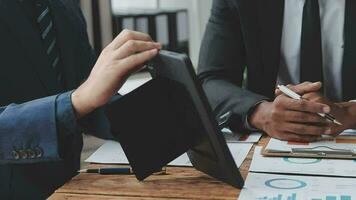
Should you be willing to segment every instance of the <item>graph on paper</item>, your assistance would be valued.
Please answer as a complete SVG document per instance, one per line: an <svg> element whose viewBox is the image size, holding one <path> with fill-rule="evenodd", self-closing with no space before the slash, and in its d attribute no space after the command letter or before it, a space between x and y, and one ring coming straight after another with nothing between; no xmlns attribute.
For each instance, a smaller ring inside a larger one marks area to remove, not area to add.
<svg viewBox="0 0 356 200"><path fill-rule="evenodd" d="M245 185L240 194L239 200L356 200L356 182L354 178L323 177L321 176L303 176L281 175L273 174L253 173L249 173L245 183Z"/></svg>

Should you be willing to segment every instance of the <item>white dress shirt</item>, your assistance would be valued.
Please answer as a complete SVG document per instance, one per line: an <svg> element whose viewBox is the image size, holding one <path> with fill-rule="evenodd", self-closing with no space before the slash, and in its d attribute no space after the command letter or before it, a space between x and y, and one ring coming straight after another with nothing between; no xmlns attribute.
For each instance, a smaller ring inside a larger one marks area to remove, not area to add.
<svg viewBox="0 0 356 200"><path fill-rule="evenodd" d="M342 73L344 37L344 24L345 4L345 0L319 0L321 29L322 50L323 60L323 71L325 95L332 100L337 101L342 101ZM296 84L300 83L300 57L301 35L303 12L303 7L306 0L285 0L284 15L281 43L281 58L277 84Z"/></svg>

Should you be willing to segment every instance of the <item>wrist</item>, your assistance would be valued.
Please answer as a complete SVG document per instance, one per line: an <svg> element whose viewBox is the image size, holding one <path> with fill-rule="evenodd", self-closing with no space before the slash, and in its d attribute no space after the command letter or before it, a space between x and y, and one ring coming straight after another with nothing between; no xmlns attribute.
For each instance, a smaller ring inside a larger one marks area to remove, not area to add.
<svg viewBox="0 0 356 200"><path fill-rule="evenodd" d="M253 127L264 131L264 127L267 120L267 116L266 114L272 104L273 103L265 101L260 103L255 107L255 108L248 119L248 121Z"/></svg>
<svg viewBox="0 0 356 200"><path fill-rule="evenodd" d="M73 108L75 112L77 118L79 119L83 117L91 112L96 109L95 106L91 105L90 102L90 98L86 97L85 88L83 85L76 90L72 93L71 97Z"/></svg>

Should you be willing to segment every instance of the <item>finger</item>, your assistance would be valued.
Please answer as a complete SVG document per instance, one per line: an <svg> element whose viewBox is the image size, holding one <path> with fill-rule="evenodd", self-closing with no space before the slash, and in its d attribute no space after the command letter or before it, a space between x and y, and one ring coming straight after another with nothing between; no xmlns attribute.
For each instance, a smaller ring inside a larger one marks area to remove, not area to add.
<svg viewBox="0 0 356 200"><path fill-rule="evenodd" d="M284 111L285 120L289 122L302 123L310 123L319 124L323 125L323 124L327 125L328 123L328 121L324 118L316 114L307 112L289 111Z"/></svg>
<svg viewBox="0 0 356 200"><path fill-rule="evenodd" d="M132 55L120 61L121 63L122 61L123 66L126 66L127 68L126 74L130 74L140 69L143 64L147 62L153 58L158 54L158 50L156 49L152 49L136 54Z"/></svg>
<svg viewBox="0 0 356 200"><path fill-rule="evenodd" d="M302 97L302 98L310 101L323 103L327 104L331 104L333 103L321 94L317 92L312 92L310 93L304 94Z"/></svg>
<svg viewBox="0 0 356 200"><path fill-rule="evenodd" d="M293 133L287 132L281 132L281 133L275 136L278 139L287 141L300 142L312 142L317 141L319 137L318 136L302 135L298 135Z"/></svg>
<svg viewBox="0 0 356 200"><path fill-rule="evenodd" d="M324 126L320 126L309 124L288 123L287 123L282 127L281 127L283 131L290 132L299 135L306 135L319 136L324 135L329 128L330 127Z"/></svg>
<svg viewBox="0 0 356 200"><path fill-rule="evenodd" d="M299 94L303 94L311 92L316 92L320 90L322 86L322 83L320 82L313 82L315 83L309 82L304 82L302 83L297 85L293 85L289 84L285 87L287 87L293 91ZM278 89L275 90L275 95L277 96L282 94L282 92Z"/></svg>
<svg viewBox="0 0 356 200"><path fill-rule="evenodd" d="M331 110L330 106L321 103L304 100L295 100L287 97L283 97L280 103L284 108L288 110L301 111L315 113L329 113Z"/></svg>
<svg viewBox="0 0 356 200"><path fill-rule="evenodd" d="M128 41L131 40L151 41L152 41L152 39L148 34L135 31L133 31L125 29L109 44L109 47L113 49L116 49L120 47Z"/></svg>
<svg viewBox="0 0 356 200"><path fill-rule="evenodd" d="M307 82L303 82L303 83L298 85L292 86L291 85L290 89L299 94L303 94L311 92L316 92L320 90L322 86L322 83L320 82L313 82L315 83Z"/></svg>
<svg viewBox="0 0 356 200"><path fill-rule="evenodd" d="M338 126L340 125L331 124L330 130L329 128L326 132L327 135L337 135L343 132L345 128Z"/></svg>
<svg viewBox="0 0 356 200"><path fill-rule="evenodd" d="M122 46L116 50L114 54L115 58L120 59L122 59L130 56L137 53L153 49L161 49L161 44L153 42L142 41L136 40L129 40Z"/></svg>

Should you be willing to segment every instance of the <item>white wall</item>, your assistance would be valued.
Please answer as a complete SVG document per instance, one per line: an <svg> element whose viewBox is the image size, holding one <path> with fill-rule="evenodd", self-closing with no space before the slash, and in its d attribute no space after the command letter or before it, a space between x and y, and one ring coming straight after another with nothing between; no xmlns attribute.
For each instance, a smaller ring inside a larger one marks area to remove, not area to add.
<svg viewBox="0 0 356 200"><path fill-rule="evenodd" d="M190 56L194 65L196 66L198 62L200 45L205 30L205 26L207 22L210 15L210 9L212 4L212 0L112 0L112 7L114 11L119 9L136 8L184 8L188 9L189 21L190 52Z"/></svg>
<svg viewBox="0 0 356 200"><path fill-rule="evenodd" d="M111 4L111 0L100 0L99 4L100 8L100 10L101 30L103 30L101 33L102 38L102 42L103 48L109 44L112 40L113 39L112 34L112 29ZM93 24L92 9L91 1L85 0L81 0L80 2L84 17L85 17L87 25L87 30L89 38L89 40L92 46L94 46L93 28Z"/></svg>
<svg viewBox="0 0 356 200"><path fill-rule="evenodd" d="M157 0L112 0L112 7L114 10L119 9L136 8L156 8L157 6Z"/></svg>

